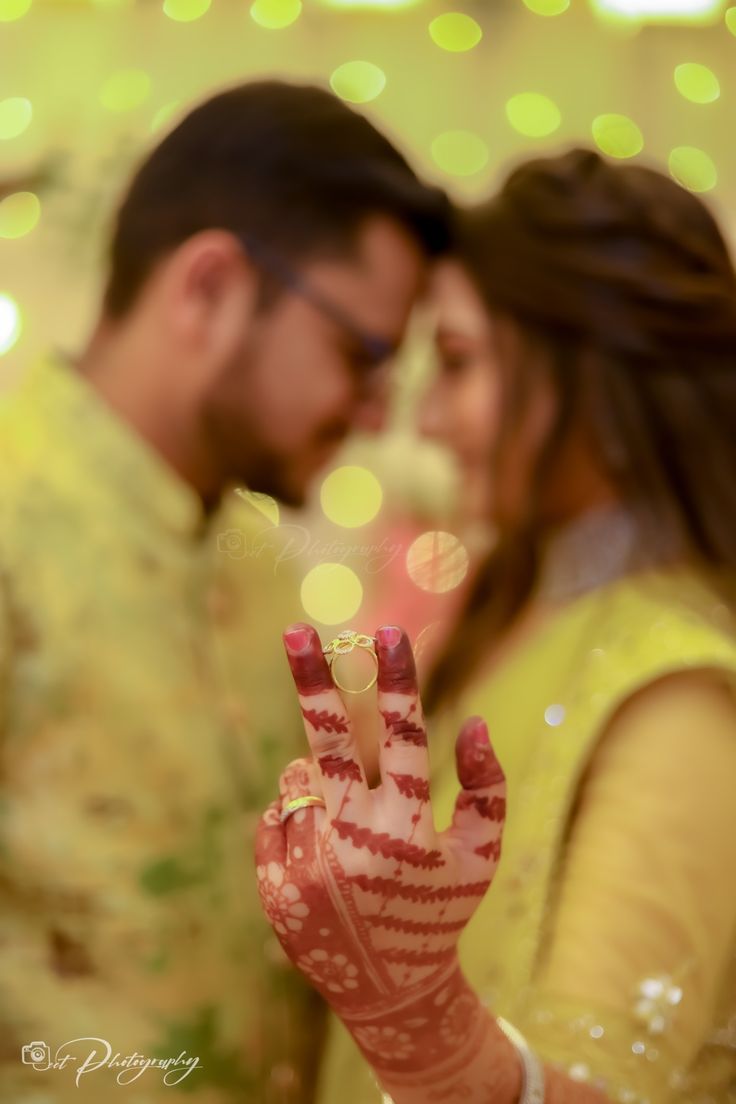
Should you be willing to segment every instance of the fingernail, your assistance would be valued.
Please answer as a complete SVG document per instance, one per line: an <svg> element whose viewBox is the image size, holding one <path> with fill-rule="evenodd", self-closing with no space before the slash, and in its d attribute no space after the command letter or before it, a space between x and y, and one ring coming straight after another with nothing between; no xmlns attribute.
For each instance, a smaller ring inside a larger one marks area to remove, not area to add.
<svg viewBox="0 0 736 1104"><path fill-rule="evenodd" d="M298 690L300 694L311 696L333 688L331 673L323 655L320 639L315 629L305 623L298 623L288 627L283 635L289 665Z"/></svg>
<svg viewBox="0 0 736 1104"><path fill-rule="evenodd" d="M490 741L487 725L482 717L470 717L464 724L456 748L456 757L458 776L464 789L478 789L502 781L504 777L503 770L497 759Z"/></svg>
<svg viewBox="0 0 736 1104"><path fill-rule="evenodd" d="M388 625L379 628L376 633L377 642L383 647L388 648L394 647L399 643L402 634L401 629L396 626Z"/></svg>
<svg viewBox="0 0 736 1104"><path fill-rule="evenodd" d="M378 674L378 691L402 693L416 693L417 687L415 662L411 644L407 635L397 626L387 625L377 629L376 636L379 665Z"/></svg>
<svg viewBox="0 0 736 1104"><path fill-rule="evenodd" d="M307 651L312 639L312 631L307 627L301 624L297 624L289 627L284 633L283 638L287 651L292 655L299 655Z"/></svg>
<svg viewBox="0 0 736 1104"><path fill-rule="evenodd" d="M489 738L488 729L485 721L482 717L478 716L470 719L468 723L468 731L471 739L477 746L486 747L489 743Z"/></svg>

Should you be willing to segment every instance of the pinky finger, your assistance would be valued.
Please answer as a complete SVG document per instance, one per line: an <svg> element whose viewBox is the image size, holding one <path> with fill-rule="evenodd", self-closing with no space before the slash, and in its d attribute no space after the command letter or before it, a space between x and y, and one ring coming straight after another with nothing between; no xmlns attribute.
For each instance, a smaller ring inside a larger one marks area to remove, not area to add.
<svg viewBox="0 0 736 1104"><path fill-rule="evenodd" d="M260 820L256 831L255 844L255 861L257 869L263 868L272 862L282 865L286 862L286 837L280 817L281 809L281 799L276 799L268 806Z"/></svg>
<svg viewBox="0 0 736 1104"><path fill-rule="evenodd" d="M446 842L455 849L496 865L500 857L502 835L506 814L506 779L490 742L487 725L481 717L471 717L463 725L456 744L457 771L461 789L456 801L452 823L445 835Z"/></svg>

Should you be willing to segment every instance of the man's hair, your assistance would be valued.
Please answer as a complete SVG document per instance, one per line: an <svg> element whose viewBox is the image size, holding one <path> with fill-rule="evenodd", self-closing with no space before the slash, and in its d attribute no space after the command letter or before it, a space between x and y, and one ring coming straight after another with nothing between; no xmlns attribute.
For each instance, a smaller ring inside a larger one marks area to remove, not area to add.
<svg viewBox="0 0 736 1104"><path fill-rule="evenodd" d="M324 89L270 80L243 84L214 96L191 111L146 158L132 180L117 214L110 250L110 273L104 300L105 315L118 319L131 308L156 263L188 238L204 229L217 228L254 239L288 262L296 262L322 255L349 255L361 224L372 215L390 216L405 227L430 257L444 251L449 245L449 203L442 190L422 184L403 156L368 120Z"/></svg>

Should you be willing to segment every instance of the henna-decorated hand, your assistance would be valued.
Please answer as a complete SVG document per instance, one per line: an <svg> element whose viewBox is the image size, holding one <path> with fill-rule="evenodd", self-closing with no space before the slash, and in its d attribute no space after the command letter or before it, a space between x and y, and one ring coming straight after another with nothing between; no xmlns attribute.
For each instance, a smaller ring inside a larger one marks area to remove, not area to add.
<svg viewBox="0 0 736 1104"><path fill-rule="evenodd" d="M456 744L457 768L461 787L450 828L440 834L435 831L430 800L427 742L411 645L404 632L392 626L377 630L378 706L386 731L380 747L380 786L369 790L342 699L334 686L318 634L309 625L298 625L284 636L314 759L293 762L282 775L279 799L269 807L259 826L256 848L257 871L262 905L288 955L339 1014L380 1076L392 1084L417 1085L418 1071L435 1070L433 1084L458 1077L488 1032L488 1017L458 969L457 940L491 882L498 863L505 810L505 778L492 750L484 720L475 716L464 723ZM323 795L327 808L311 807L295 813L282 825L278 816L283 802L307 793ZM422 1099L435 1099L435 1091L427 1089Z"/></svg>

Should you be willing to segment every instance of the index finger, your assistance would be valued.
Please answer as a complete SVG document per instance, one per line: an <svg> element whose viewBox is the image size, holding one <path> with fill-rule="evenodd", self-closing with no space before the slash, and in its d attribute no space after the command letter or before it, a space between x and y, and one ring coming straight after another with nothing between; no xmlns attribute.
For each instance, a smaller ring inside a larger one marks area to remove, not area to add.
<svg viewBox="0 0 736 1104"><path fill-rule="evenodd" d="M330 819L339 818L348 802L354 805L367 800L368 788L359 752L342 698L334 684L329 666L323 653L320 637L313 627L304 622L288 627L283 637L288 659L297 690L306 733L321 779L327 814Z"/></svg>

